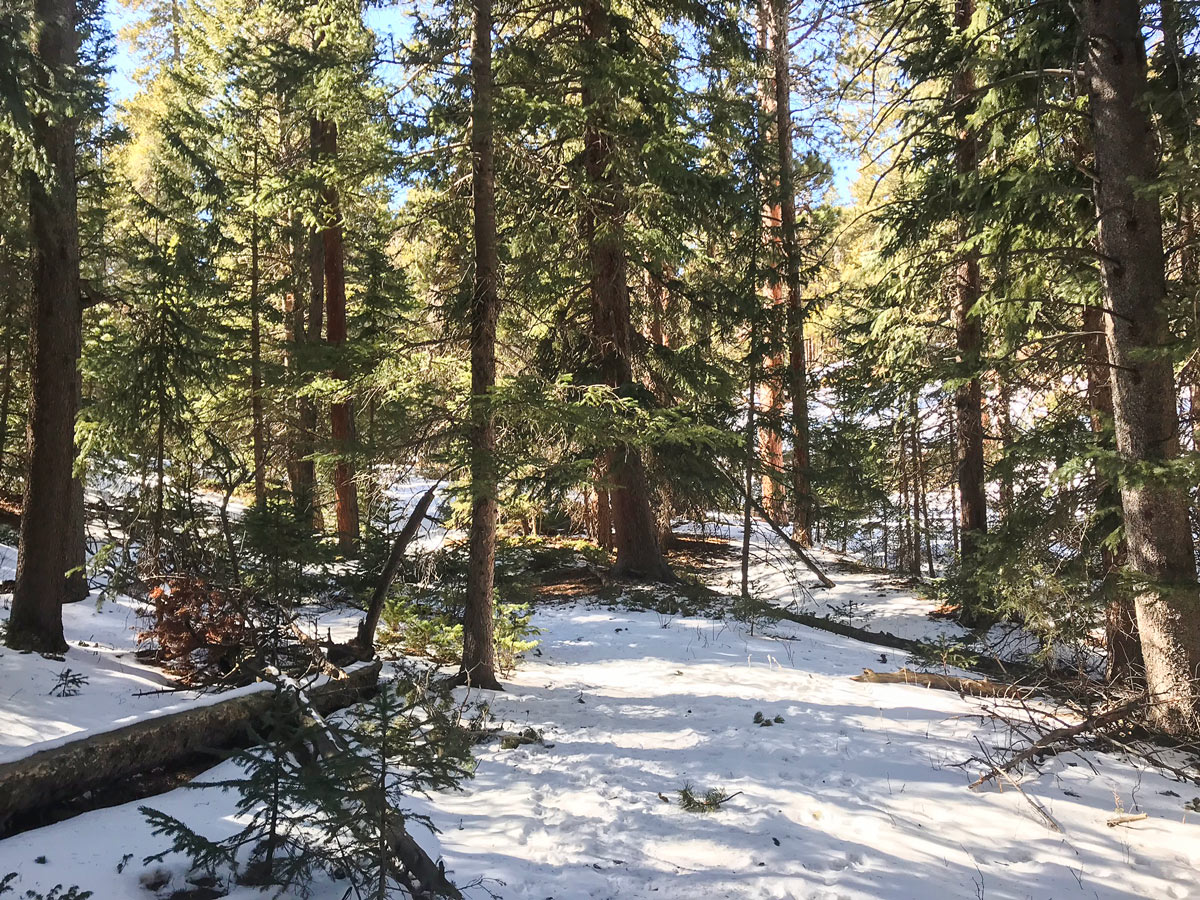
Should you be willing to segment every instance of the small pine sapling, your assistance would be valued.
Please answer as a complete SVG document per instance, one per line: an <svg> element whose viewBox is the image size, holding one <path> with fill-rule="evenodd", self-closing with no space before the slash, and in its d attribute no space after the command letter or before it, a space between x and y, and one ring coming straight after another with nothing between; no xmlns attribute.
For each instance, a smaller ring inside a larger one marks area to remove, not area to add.
<svg viewBox="0 0 1200 900"><path fill-rule="evenodd" d="M215 782L193 782L187 787L235 790L240 794L236 808L244 825L237 833L218 840L208 839L177 818L148 807L139 808L155 835L167 836L173 845L167 850L147 857L144 862L160 861L170 852L180 852L190 859L193 870L213 876L225 874L244 884L279 887L278 897L286 890L303 893L325 856L318 852L308 823L314 806L331 787L323 782L330 776L321 769L304 765L312 756L309 746L317 726L301 717L294 687L278 687L263 734L253 734L255 745L234 755L242 776Z"/></svg>
<svg viewBox="0 0 1200 900"><path fill-rule="evenodd" d="M461 723L460 710L448 688L435 686L428 676L400 679L383 687L355 720L337 727L339 751L324 760L328 778L321 783L331 790L319 803L318 825L360 896L383 900L402 890L417 894L421 875L407 870L396 850L409 840L406 825L415 821L436 832L430 819L405 807L405 797L454 787L471 773L472 732Z"/></svg>
<svg viewBox="0 0 1200 900"><path fill-rule="evenodd" d="M57 676L56 682L48 693L53 696L64 698L80 694L82 687L88 685L88 677L69 668L64 668Z"/></svg>
<svg viewBox="0 0 1200 900"><path fill-rule="evenodd" d="M727 794L720 788L714 788L707 791L702 795L698 794L690 783L685 783L684 787L678 791L681 807L688 812L707 813L719 810L722 804L741 793Z"/></svg>

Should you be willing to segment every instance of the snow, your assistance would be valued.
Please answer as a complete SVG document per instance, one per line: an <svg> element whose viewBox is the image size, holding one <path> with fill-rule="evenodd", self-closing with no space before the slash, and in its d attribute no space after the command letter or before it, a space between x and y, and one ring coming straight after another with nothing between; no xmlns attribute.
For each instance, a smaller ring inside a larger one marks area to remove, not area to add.
<svg viewBox="0 0 1200 900"><path fill-rule="evenodd" d="M50 746L50 742L93 731L109 729L128 720L198 696L196 692L173 693L174 683L159 670L137 662L134 653L140 603L124 596L98 602L94 596L63 607L64 630L71 648L64 661L0 648L0 764ZM52 693L60 675L66 668L88 679L75 696L58 696ZM12 595L0 595L0 611L6 619Z"/></svg>
<svg viewBox="0 0 1200 900"><path fill-rule="evenodd" d="M701 616L673 617L590 604L538 607L534 620L543 641L507 682L506 692L479 696L506 730L538 729L545 741L504 751L496 741L480 746L477 773L461 790L413 800L443 831L426 845L443 856L448 872L471 899L584 900L694 897L735 900L822 898L1200 898L1194 873L1200 865L1200 816L1183 805L1200 790L1114 756L1097 753L1056 756L1021 781L1022 790L1046 808L1063 830L1056 833L1017 790L966 787L983 769L965 762L985 748L1002 753L1013 741L1005 729L980 713L982 702L916 686L857 683L848 678L866 667L892 670L905 662L893 651L783 621L767 628ZM234 832L234 795L218 791L178 789L152 799L94 812L0 841L0 873L20 872L19 891L77 884L106 900L152 900L138 879L161 866L172 875L171 890L183 887L184 861L175 856L147 868L141 858L162 849L136 810L143 803L172 814L211 836ZM72 649L65 664L5 651L0 663L0 746L18 746L9 724L22 723L25 744L88 728L139 710L130 694L152 678L117 653L131 642L129 608L75 605L66 610ZM882 589L875 573L839 571L833 592L795 587L812 581L774 556L751 573L771 602L858 603L877 614L858 625L916 637L947 627L924 617L928 605L913 588ZM699 794L716 787L733 796L714 813L682 810L676 793L689 783ZM90 674L82 695L58 701L44 694L63 665ZM1148 813L1147 820L1113 828L1105 824L1118 811ZM339 899L346 885L315 885L315 900ZM784 721L764 728L752 720L759 711ZM231 898L262 897L255 889L237 888ZM227 763L200 779L228 777ZM79 647L84 634L106 647ZM734 577L733 565L715 580Z"/></svg>

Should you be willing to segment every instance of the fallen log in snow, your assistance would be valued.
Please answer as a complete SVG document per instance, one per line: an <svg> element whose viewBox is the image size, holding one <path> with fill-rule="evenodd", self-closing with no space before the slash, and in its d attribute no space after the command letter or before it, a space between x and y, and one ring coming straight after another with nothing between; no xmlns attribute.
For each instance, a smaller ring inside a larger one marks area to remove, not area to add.
<svg viewBox="0 0 1200 900"><path fill-rule="evenodd" d="M111 730L69 737L14 761L0 764L0 838L30 826L21 820L31 818L36 826L38 814L58 805L76 801L85 810L87 794L163 767L181 766L245 744L251 727L264 728L264 718L273 703L274 685L264 682L165 711ZM378 661L349 670L343 679L328 679L306 690L307 697L315 709L325 714L349 705L375 689L382 664Z"/></svg>
<svg viewBox="0 0 1200 900"><path fill-rule="evenodd" d="M866 667L861 675L852 676L851 680L858 682L909 684L950 691L973 696L1029 698L1036 693L1033 689L1009 683L987 681L935 673L918 672L903 667L896 672L880 673Z"/></svg>

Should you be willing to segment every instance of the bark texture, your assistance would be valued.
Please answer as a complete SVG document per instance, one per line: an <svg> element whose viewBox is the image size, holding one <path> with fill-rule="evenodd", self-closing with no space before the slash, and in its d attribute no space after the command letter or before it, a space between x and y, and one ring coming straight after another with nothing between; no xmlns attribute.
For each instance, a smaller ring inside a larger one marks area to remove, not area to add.
<svg viewBox="0 0 1200 900"><path fill-rule="evenodd" d="M344 234L339 194L336 186L327 180L322 189L324 212L327 218L322 234L324 261L324 283L326 314L326 340L338 355L333 375L344 382L349 378L342 349L347 342L347 320L344 257ZM354 440L353 402L347 397L331 403L330 412L332 439L337 457L333 473L338 539L344 551L356 549L359 536L359 515L357 491L350 454ZM338 129L334 122L320 122L321 153L327 162L336 159L338 154Z"/></svg>
<svg viewBox="0 0 1200 900"><path fill-rule="evenodd" d="M81 335L81 303L79 281L79 249L75 162L75 121L58 109L38 114L33 123L35 144L45 152L47 176L29 175L30 223L33 251L33 311L30 328L30 400L27 433L27 464L16 583L7 636L8 646L47 652L65 652L61 606L66 597L66 574L73 562L64 535L71 533L77 374ZM35 0L34 15L37 35L33 50L50 78L61 83L69 78L78 58L77 12L74 0Z"/></svg>
<svg viewBox="0 0 1200 900"><path fill-rule="evenodd" d="M475 271L470 320L470 342L472 394L470 432L470 475L472 500L467 585L463 632L464 644L459 679L466 684L494 691L501 688L497 678L494 641L494 578L498 507L498 486L496 425L490 399L496 376L495 345L499 310L497 229L496 216L493 129L492 34L493 21L492 0L475 0L471 62L472 80L472 111L471 134Z"/></svg>
<svg viewBox="0 0 1200 900"><path fill-rule="evenodd" d="M624 222L628 206L623 187L615 171L612 112L615 99L596 65L591 65L583 77L582 100L585 112L584 159L590 190L590 208L585 218L589 258L594 350L604 383L621 392L632 384L631 321L625 250ZM655 580L675 580L662 554L651 508L649 490L641 455L636 447L620 444L608 456L608 485L612 525L617 557L612 573ZM584 0L582 7L585 53L593 63L600 63L611 51L611 19L604 0Z"/></svg>
<svg viewBox="0 0 1200 900"><path fill-rule="evenodd" d="M1167 345L1170 339L1166 314L1166 286L1161 213L1157 196L1149 189L1157 176L1153 134L1145 108L1146 58L1138 3L1133 0L1086 0L1081 6L1087 44L1087 75L1095 161L1095 197L1098 217L1108 354L1112 367L1112 392L1117 450L1128 465L1120 486L1130 567L1140 580L1134 603L1154 723L1176 735L1195 731L1200 718L1200 598L1186 496L1178 487L1149 476L1148 468L1161 466L1178 455L1177 393Z"/></svg>
<svg viewBox="0 0 1200 900"><path fill-rule="evenodd" d="M956 443L956 475L960 517L959 553L964 571L970 575L976 558L979 538L987 532L987 514L980 365L983 340L981 320L975 312L981 293L979 251L966 246L972 236L970 224L962 216L957 225L960 254L956 270L953 313L958 364L965 380L955 393ZM978 139L966 120L975 90L974 71L965 67L955 78L953 89L958 131L955 150L956 171L964 182L976 171L978 164ZM954 28L960 35L968 31L975 9L974 0L956 0L954 10ZM976 614L977 598L971 595L964 598L964 622L969 625L981 624Z"/></svg>
<svg viewBox="0 0 1200 900"><path fill-rule="evenodd" d="M808 370L805 339L805 310L802 292L797 226L796 191L794 172L790 93L789 5L787 0L772 0L774 28L774 87L780 199L780 242L784 261L787 310L788 384L791 403L791 427L793 439L793 453L791 471L793 536L803 546L811 546L811 523L812 513L809 447Z"/></svg>
<svg viewBox="0 0 1200 900"><path fill-rule="evenodd" d="M1105 615L1106 677L1110 682L1127 680L1141 673L1143 665L1136 625L1136 614L1133 597L1120 582L1119 571L1126 557L1124 540L1116 548L1106 545L1100 546L1101 591L1106 603ZM1088 398L1092 431L1098 441L1102 441L1112 424L1113 408L1110 365L1108 360L1103 310L1098 306L1090 306L1084 310L1083 323L1088 381ZM1093 531L1096 540L1103 540L1121 526L1120 497L1117 486L1102 479L1098 487L1097 506L1106 511L1095 524Z"/></svg>

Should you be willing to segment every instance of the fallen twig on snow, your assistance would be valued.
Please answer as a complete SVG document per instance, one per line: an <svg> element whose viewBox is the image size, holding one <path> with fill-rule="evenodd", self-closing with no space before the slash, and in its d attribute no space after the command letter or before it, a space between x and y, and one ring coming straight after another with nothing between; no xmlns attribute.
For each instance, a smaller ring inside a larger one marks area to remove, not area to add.
<svg viewBox="0 0 1200 900"><path fill-rule="evenodd" d="M1008 683L988 681L934 673L917 672L903 667L898 672L880 673L865 667L861 675L852 676L851 680L858 682L877 683L896 683L918 685L930 688L953 691L963 695L997 697L1012 697L1029 698L1037 692L1033 689Z"/></svg>
<svg viewBox="0 0 1200 900"><path fill-rule="evenodd" d="M1148 819L1148 814L1143 813L1141 814L1122 815L1108 819L1106 823L1107 827L1114 827Z"/></svg>

